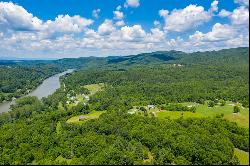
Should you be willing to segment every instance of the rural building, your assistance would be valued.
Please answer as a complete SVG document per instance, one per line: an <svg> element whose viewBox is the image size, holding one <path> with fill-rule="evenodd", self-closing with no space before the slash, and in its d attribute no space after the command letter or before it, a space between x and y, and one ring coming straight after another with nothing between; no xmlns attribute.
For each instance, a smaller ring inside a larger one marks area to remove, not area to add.
<svg viewBox="0 0 250 166"><path fill-rule="evenodd" d="M131 114L135 114L135 111L130 111L127 113Z"/></svg>
<svg viewBox="0 0 250 166"><path fill-rule="evenodd" d="M80 116L79 119L79 121L82 121L87 119L87 117L85 116Z"/></svg>
<svg viewBox="0 0 250 166"><path fill-rule="evenodd" d="M74 100L77 98L74 96L69 99Z"/></svg>
<svg viewBox="0 0 250 166"><path fill-rule="evenodd" d="M90 99L89 96L84 96L85 99L88 100Z"/></svg>
<svg viewBox="0 0 250 166"><path fill-rule="evenodd" d="M153 105L148 105L147 107L148 109L152 109L156 107Z"/></svg>

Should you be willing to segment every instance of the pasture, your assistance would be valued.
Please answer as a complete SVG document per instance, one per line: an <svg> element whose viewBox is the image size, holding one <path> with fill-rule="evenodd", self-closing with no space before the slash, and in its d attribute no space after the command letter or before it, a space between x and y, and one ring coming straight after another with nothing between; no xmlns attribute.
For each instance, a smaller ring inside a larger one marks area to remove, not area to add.
<svg viewBox="0 0 250 166"><path fill-rule="evenodd" d="M235 103L228 101L227 101L225 106L215 105L217 106L212 107L208 107L208 105L207 104L201 105L203 104L191 103L193 102L179 103L182 104L184 106L195 106L196 108L196 112L194 113L190 112L174 111L167 111L165 110L156 112L159 119L162 119L168 117L172 119L176 119L181 117L182 115L184 119L185 118L194 117L200 118L198 117L215 117L222 114L225 115L222 117L230 121L235 122L240 126L242 127L249 128L249 108L246 108L240 107L240 112L238 113L233 113L233 108L236 103Z"/></svg>
<svg viewBox="0 0 250 166"><path fill-rule="evenodd" d="M249 165L249 153L238 149L236 147L234 150L234 153L238 158L240 162L240 165Z"/></svg>
<svg viewBox="0 0 250 166"><path fill-rule="evenodd" d="M106 112L107 111L92 111L91 113L87 114L79 115L72 117L66 121L66 123L71 124L82 124L89 120L94 119L100 118L99 117L100 115ZM81 120L79 120L81 116L83 116L87 119Z"/></svg>
<svg viewBox="0 0 250 166"><path fill-rule="evenodd" d="M98 84L93 84L82 86L85 88L89 90L90 91L90 95L92 95L99 91L103 90L105 85L103 84L105 83L100 83Z"/></svg>

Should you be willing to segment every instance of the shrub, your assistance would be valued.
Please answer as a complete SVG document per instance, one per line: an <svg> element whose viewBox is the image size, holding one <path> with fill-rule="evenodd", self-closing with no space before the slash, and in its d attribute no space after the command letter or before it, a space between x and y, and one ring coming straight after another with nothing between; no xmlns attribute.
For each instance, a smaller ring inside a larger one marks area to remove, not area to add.
<svg viewBox="0 0 250 166"><path fill-rule="evenodd" d="M240 108L238 106L234 106L233 112L236 113L240 112Z"/></svg>
<svg viewBox="0 0 250 166"><path fill-rule="evenodd" d="M215 106L215 102L213 101L209 101L208 104L209 107L214 107Z"/></svg>

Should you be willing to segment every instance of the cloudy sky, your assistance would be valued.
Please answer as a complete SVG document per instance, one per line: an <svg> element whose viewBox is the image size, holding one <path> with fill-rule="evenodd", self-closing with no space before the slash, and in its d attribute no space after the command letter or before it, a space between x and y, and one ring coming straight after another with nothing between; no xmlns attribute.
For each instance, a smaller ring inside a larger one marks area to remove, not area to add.
<svg viewBox="0 0 250 166"><path fill-rule="evenodd" d="M249 46L249 4L248 0L76 0L72 1L66 0L22 0L0 1L0 56L8 57L31 58L53 58L95 56L125 55L162 50L179 50L187 52L211 50L216 50L224 48Z"/></svg>

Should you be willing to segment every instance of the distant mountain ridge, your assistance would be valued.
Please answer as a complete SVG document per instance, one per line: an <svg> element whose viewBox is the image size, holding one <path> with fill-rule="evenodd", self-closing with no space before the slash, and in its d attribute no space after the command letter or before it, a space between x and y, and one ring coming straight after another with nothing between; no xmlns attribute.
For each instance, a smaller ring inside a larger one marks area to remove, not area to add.
<svg viewBox="0 0 250 166"><path fill-rule="evenodd" d="M117 68L125 68L130 66L139 65L146 65L153 64L157 65L169 63L170 64L187 64L185 65L192 64L209 64L211 63L220 65L219 64L224 61L227 61L233 65L237 64L240 65L244 64L247 65L249 64L249 47L241 47L237 48L224 49L216 51L211 51L199 52L187 53L180 51L160 51L149 53L143 53L135 55L123 56L94 57L93 56L89 57L71 58L66 58L54 60L36 59L25 59L17 58L14 60L8 60L8 58L0 58L0 64L31 64L35 65L41 63L46 63L54 65L59 65L65 68L84 68L93 67L98 68L104 66L117 66Z"/></svg>
<svg viewBox="0 0 250 166"><path fill-rule="evenodd" d="M0 55L0 60L13 61L24 61L29 60L27 61L32 60L58 60L58 58L25 58L13 57L9 57L3 56L1 57Z"/></svg>
<svg viewBox="0 0 250 166"><path fill-rule="evenodd" d="M136 55L125 56L115 57L107 57L105 61L109 64L113 64L128 65L128 66L137 64L140 65L156 64L169 63L174 63L195 64L209 64L211 61L218 60L218 62L225 61L230 61L230 63L235 63L239 61L239 59L243 63L245 63L249 61L249 48L247 47L239 47L241 48L222 49L224 50L215 51L197 52L191 53L187 53L179 51L160 51L149 53L144 53Z"/></svg>

